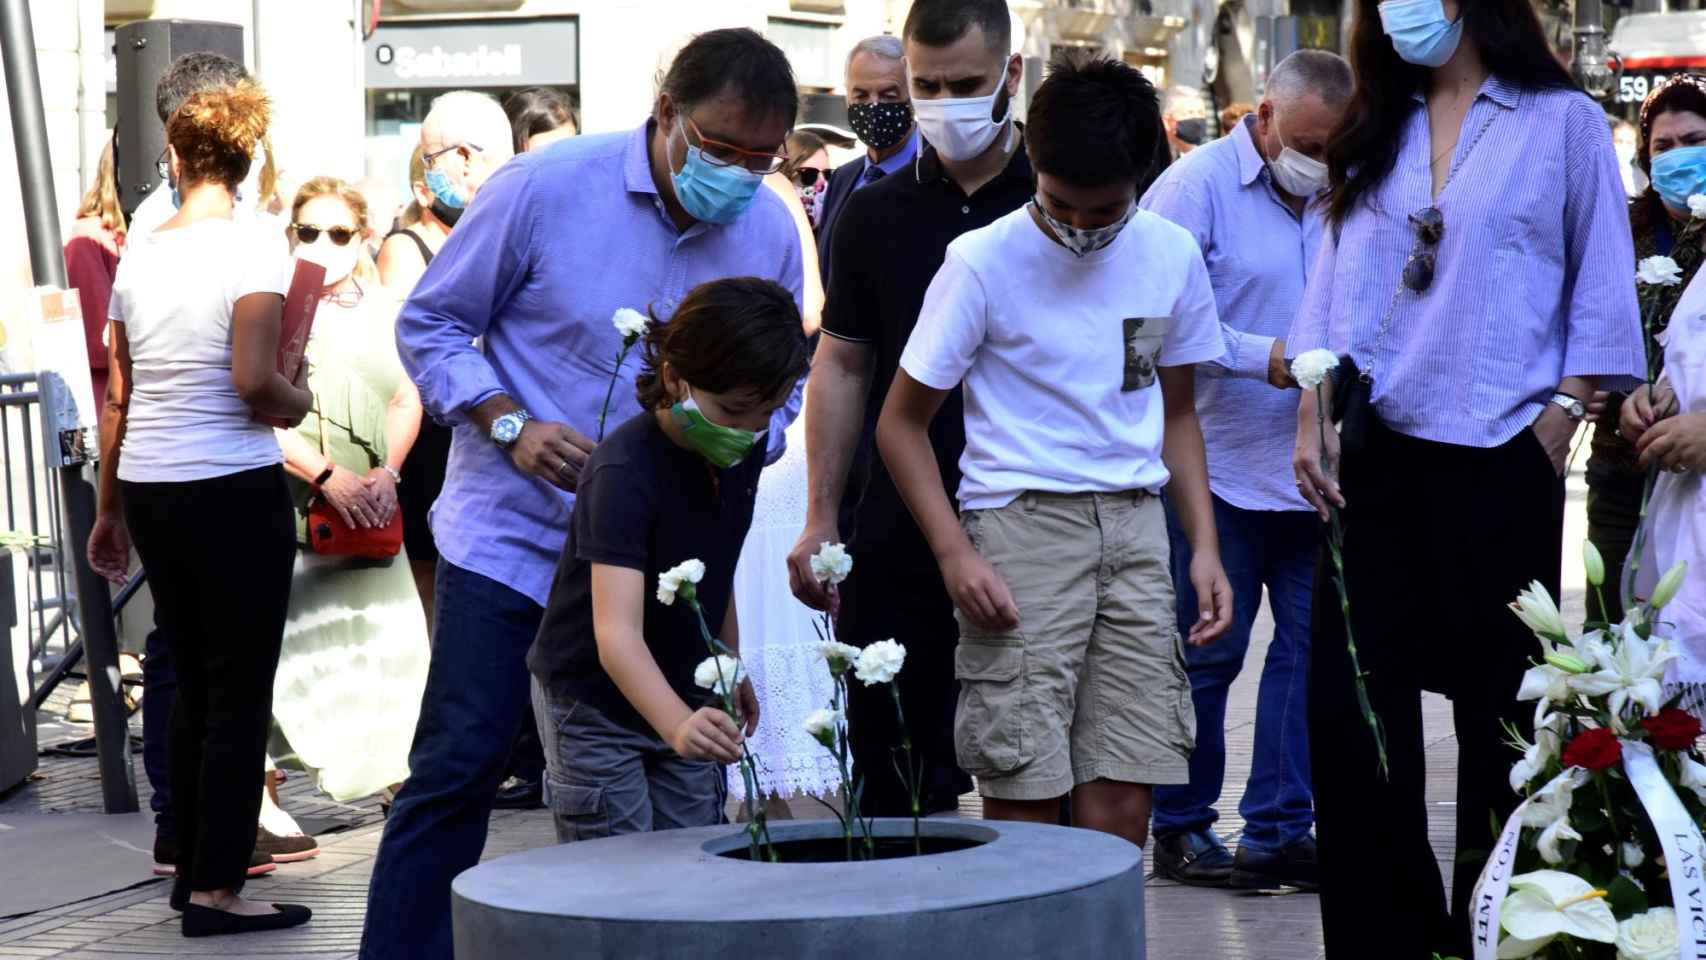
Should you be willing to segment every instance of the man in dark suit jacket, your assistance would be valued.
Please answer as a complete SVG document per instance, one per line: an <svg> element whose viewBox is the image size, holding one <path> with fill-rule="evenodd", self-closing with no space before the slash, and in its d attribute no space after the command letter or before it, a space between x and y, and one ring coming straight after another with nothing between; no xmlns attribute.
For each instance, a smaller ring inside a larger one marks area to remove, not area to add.
<svg viewBox="0 0 1706 960"><path fill-rule="evenodd" d="M866 155L833 170L824 197L817 235L820 268L826 292L830 282L830 253L835 224L849 197L861 188L910 164L918 152L919 137L913 118L902 44L898 37L881 35L863 40L851 49L846 66L849 125L867 147Z"/></svg>

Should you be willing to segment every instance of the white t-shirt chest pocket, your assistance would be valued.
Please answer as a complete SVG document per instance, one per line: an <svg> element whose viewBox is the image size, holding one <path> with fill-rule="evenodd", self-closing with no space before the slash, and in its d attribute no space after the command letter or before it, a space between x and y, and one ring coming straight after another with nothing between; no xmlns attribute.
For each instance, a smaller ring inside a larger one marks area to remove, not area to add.
<svg viewBox="0 0 1706 960"><path fill-rule="evenodd" d="M1130 392L1153 386L1156 380L1157 362L1171 321L1170 317L1127 317L1122 320L1120 327L1123 339L1123 354L1124 358L1122 392Z"/></svg>

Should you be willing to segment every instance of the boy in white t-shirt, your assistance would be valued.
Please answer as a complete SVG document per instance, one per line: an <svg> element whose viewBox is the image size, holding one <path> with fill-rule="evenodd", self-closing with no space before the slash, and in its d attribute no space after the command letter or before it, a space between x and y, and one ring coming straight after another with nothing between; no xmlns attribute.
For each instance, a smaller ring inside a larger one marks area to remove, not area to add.
<svg viewBox="0 0 1706 960"><path fill-rule="evenodd" d="M1208 644L1229 626L1233 599L1218 555L1202 437L1194 409L1192 364L1217 359L1223 351L1212 290L1200 252L1188 232L1134 205L1152 175L1162 133L1154 89L1136 70L1110 59L1058 59L1031 102L1025 140L1037 177L1037 198L1025 208L956 240L932 283L877 426L879 450L938 559L963 630L955 658L961 689L955 720L958 761L978 782L988 818L1057 822L1060 798L1070 793L1074 822L1143 844L1153 784L1187 782L1194 718L1175 618L1166 523L1159 495L1166 486L1192 544L1191 580L1202 600L1188 643ZM963 382L966 435L958 521L945 495L926 429L948 391Z"/></svg>

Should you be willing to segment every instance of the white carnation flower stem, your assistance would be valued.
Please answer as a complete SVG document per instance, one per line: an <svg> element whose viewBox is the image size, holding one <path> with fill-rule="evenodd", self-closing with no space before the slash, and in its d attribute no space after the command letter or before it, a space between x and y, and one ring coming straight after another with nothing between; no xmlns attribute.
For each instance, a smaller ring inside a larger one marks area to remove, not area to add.
<svg viewBox="0 0 1706 960"><path fill-rule="evenodd" d="M896 679L889 682L901 734L901 747L905 762L905 771L899 770L899 758L894 758L897 768L909 790L913 827L914 856L922 856L920 826L921 805L919 777L920 771L914 761L912 743Z"/></svg>
<svg viewBox="0 0 1706 960"><path fill-rule="evenodd" d="M1342 552L1344 533L1339 507L1328 502L1330 522L1329 553L1335 569L1334 582L1339 598L1357 697L1360 709L1373 737L1380 772L1383 780L1390 780L1384 728L1373 708L1368 695L1365 675L1361 668L1352 630L1348 590ZM1315 386L1323 474L1332 472L1326 460L1326 419L1325 400L1321 385Z"/></svg>
<svg viewBox="0 0 1706 960"><path fill-rule="evenodd" d="M842 809L824 803L836 816L842 827L846 862L853 862L854 824L864 827L863 847L867 859L874 859L874 844L871 824L859 815L860 796L863 791L857 787L851 769L851 759L847 715L849 710L848 681L851 669L850 665L839 673L832 670L832 695L830 709L838 713L841 718L837 725L833 739L835 746L827 748L837 763L840 778L839 791L842 801ZM824 611L814 625L821 640L826 643L834 641L834 620L830 612Z"/></svg>
<svg viewBox="0 0 1706 960"><path fill-rule="evenodd" d="M750 858L756 863L762 858L774 862L780 862L768 830L765 800L757 794L759 787L756 761L743 738L739 763L745 788L743 803L747 817L747 828ZM731 685L728 678L723 675L720 655L734 656L733 652L710 632L702 609L695 594L687 599L687 603L694 612L702 635L717 670L719 698L725 712L738 728L741 724L737 703L738 685Z"/></svg>
<svg viewBox="0 0 1706 960"><path fill-rule="evenodd" d="M637 336L631 335L624 338L623 344L617 356L615 369L611 378L600 414L596 442L602 442L605 431L605 425L610 409L616 384L620 378L621 369L630 350L637 340Z"/></svg>

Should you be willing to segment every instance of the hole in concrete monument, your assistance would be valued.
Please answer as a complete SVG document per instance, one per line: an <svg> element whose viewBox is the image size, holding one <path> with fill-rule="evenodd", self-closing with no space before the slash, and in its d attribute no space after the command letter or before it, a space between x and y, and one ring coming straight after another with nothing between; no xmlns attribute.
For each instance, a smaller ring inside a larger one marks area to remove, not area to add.
<svg viewBox="0 0 1706 960"><path fill-rule="evenodd" d="M915 853L912 822L908 819L878 819L872 822L874 860L902 859L965 851L998 841L1002 834L985 823L943 819L927 819L922 822L921 853ZM848 862L846 841L837 822L821 821L779 821L771 824L771 836L780 863L827 864ZM751 862L750 846L744 827L737 824L728 833L704 843L701 848L708 854L727 859ZM864 850L863 830L854 839L854 861L869 859Z"/></svg>
<svg viewBox="0 0 1706 960"><path fill-rule="evenodd" d="M847 863L845 839L837 836L805 839L788 839L775 841L774 846L781 863ZM987 841L979 838L960 836L925 836L919 841L923 856L956 852L981 846ZM874 859L884 860L916 857L912 836L880 836L874 839ZM712 851L721 857L748 861L752 860L750 847L746 845L742 833L739 847ZM863 852L864 839L857 836L854 841L854 856L856 860L870 859Z"/></svg>

